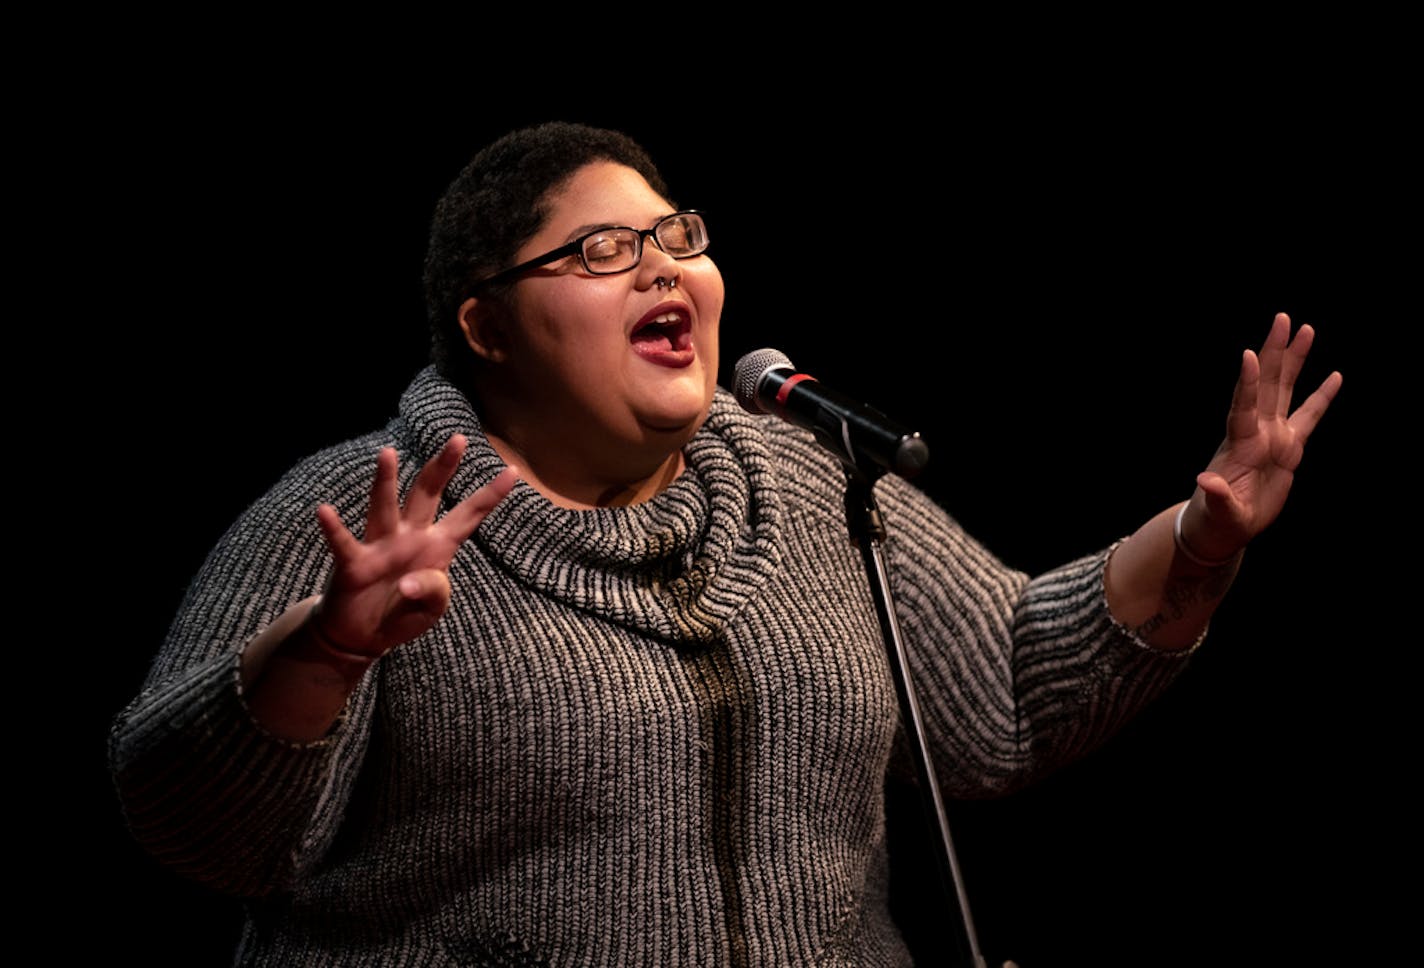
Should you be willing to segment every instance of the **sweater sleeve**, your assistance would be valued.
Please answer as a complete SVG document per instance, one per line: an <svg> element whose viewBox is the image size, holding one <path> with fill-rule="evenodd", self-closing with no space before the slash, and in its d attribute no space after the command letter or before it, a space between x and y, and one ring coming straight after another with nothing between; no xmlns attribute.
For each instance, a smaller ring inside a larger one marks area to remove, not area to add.
<svg viewBox="0 0 1424 968"><path fill-rule="evenodd" d="M341 718L326 737L312 743L293 743L267 733L250 714L241 691L240 663L242 647L286 608L321 589L331 563L316 522L315 507L322 499L336 504L350 527L361 519L378 442L333 451L306 461L246 511L221 539L192 583L141 691L116 717L109 738L110 765L126 821L136 841L172 870L222 891L251 897L281 890L319 859L334 838L363 757L375 702L378 663L349 699Z"/></svg>
<svg viewBox="0 0 1424 968"><path fill-rule="evenodd" d="M1104 571L1114 545L1033 578L1003 564L927 497L900 481L885 481L881 492L891 520L899 522L886 544L893 593L921 713L935 753L936 774L948 796L979 797L1007 793L1095 749L1165 689L1185 666L1188 652L1164 652L1147 645L1114 619L1105 600Z"/></svg>

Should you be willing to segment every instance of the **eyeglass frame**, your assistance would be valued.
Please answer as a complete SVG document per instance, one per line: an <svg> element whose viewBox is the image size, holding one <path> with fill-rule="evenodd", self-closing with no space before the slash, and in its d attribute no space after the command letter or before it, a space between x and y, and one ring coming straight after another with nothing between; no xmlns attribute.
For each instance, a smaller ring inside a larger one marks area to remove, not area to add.
<svg viewBox="0 0 1424 968"><path fill-rule="evenodd" d="M534 258L499 272L473 285L469 292L473 293L490 285L506 281L527 270L545 265L570 255L577 255L585 270L593 275L616 275L636 269L641 263L644 251L644 238L651 237L659 250L678 260L693 258L706 253L706 246L696 253L680 256L672 255L666 251L658 240L656 233L665 222L679 216L696 215L705 228L705 211L685 208L659 218L649 229L636 229L630 226L607 226L593 230L565 244ZM628 267L610 271L599 271L589 265L583 247L587 240L598 234L617 230L622 230L636 233L638 250L636 260Z"/></svg>

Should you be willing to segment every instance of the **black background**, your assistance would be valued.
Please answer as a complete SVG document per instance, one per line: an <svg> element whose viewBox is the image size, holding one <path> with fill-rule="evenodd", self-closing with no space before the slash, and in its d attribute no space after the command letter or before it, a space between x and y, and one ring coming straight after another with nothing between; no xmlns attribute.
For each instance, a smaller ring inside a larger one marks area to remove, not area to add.
<svg viewBox="0 0 1424 968"><path fill-rule="evenodd" d="M921 484L1005 561L1033 573L1103 546L1183 497L1218 442L1241 350L1259 344L1277 310L1319 330L1303 385L1340 368L1346 385L1310 447L1285 514L1253 547L1207 644L1174 689L1103 749L1019 795L951 806L951 822L985 956L1025 967L1321 963L1395 956L1395 908L1375 883L1403 849L1390 824L1401 767L1397 661L1414 632L1382 619L1398 613L1379 548L1418 542L1383 490L1402 449L1380 441L1393 419L1376 359L1402 355L1418 309L1388 301L1413 266L1403 244L1415 201L1387 76L1289 72L1262 52L1229 78L1138 61L1109 68L1067 58L1033 74L927 68L901 78L850 60L806 74L750 75L757 51L723 76L680 82L626 59L608 87L556 57L547 72L566 80L532 91L518 72L429 73L307 50L212 59L169 51L94 73L72 105L39 119L34 149L45 171L34 192L54 241L36 256L57 272L38 322L75 411L48 440L73 489L87 565L57 617L79 632L55 658L63 675L82 667L71 755L39 767L46 790L78 778L81 819L52 841L43 896L71 915L61 947L135 953L150 965L226 964L239 928L238 906L160 871L127 839L103 761L108 721L136 691L190 577L224 527L301 455L383 423L427 349L419 279L430 210L472 151L514 125L557 118L621 127L651 150L680 204L706 210L728 293L720 348L724 383L742 352L773 345L828 384L854 393L924 433L933 457ZM901 896L911 904L929 888L909 879Z"/></svg>

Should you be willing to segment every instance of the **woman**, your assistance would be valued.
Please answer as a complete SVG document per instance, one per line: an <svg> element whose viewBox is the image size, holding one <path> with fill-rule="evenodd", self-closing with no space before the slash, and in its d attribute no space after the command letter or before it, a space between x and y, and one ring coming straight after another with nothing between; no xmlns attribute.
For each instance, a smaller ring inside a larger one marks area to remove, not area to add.
<svg viewBox="0 0 1424 968"><path fill-rule="evenodd" d="M438 206L425 275L435 364L415 378L386 428L304 460L231 527L196 578L143 690L115 723L111 756L131 829L159 858L190 877L252 899L237 961L255 965L907 964L910 956L888 912L883 781L899 762L897 706L859 555L845 537L842 472L834 457L790 425L746 413L715 384L723 281L707 253L705 219L677 208L649 158L621 134L571 125L547 125L510 134L476 156ZM1125 541L1035 579L1006 568L920 493L896 477L876 485L891 528L887 556L939 777L949 796L980 796L1010 790L1094 747L1170 682L1204 632L1248 542L1278 515L1305 442L1341 384L1335 373L1292 414L1289 399L1313 335L1279 315L1260 355L1245 353L1223 443L1188 502L1161 511Z"/></svg>

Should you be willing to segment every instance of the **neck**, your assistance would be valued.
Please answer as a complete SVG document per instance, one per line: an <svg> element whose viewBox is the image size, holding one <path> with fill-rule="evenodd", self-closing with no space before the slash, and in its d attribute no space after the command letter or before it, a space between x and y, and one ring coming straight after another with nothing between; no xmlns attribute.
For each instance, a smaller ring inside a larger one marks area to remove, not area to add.
<svg viewBox="0 0 1424 968"><path fill-rule="evenodd" d="M586 467L570 468L557 461L542 460L539 455L517 445L500 434L487 430L487 438L506 464L519 468L522 479L557 506L578 510L635 505L652 499L672 484L686 466L680 446L648 468L626 475L599 476Z"/></svg>

